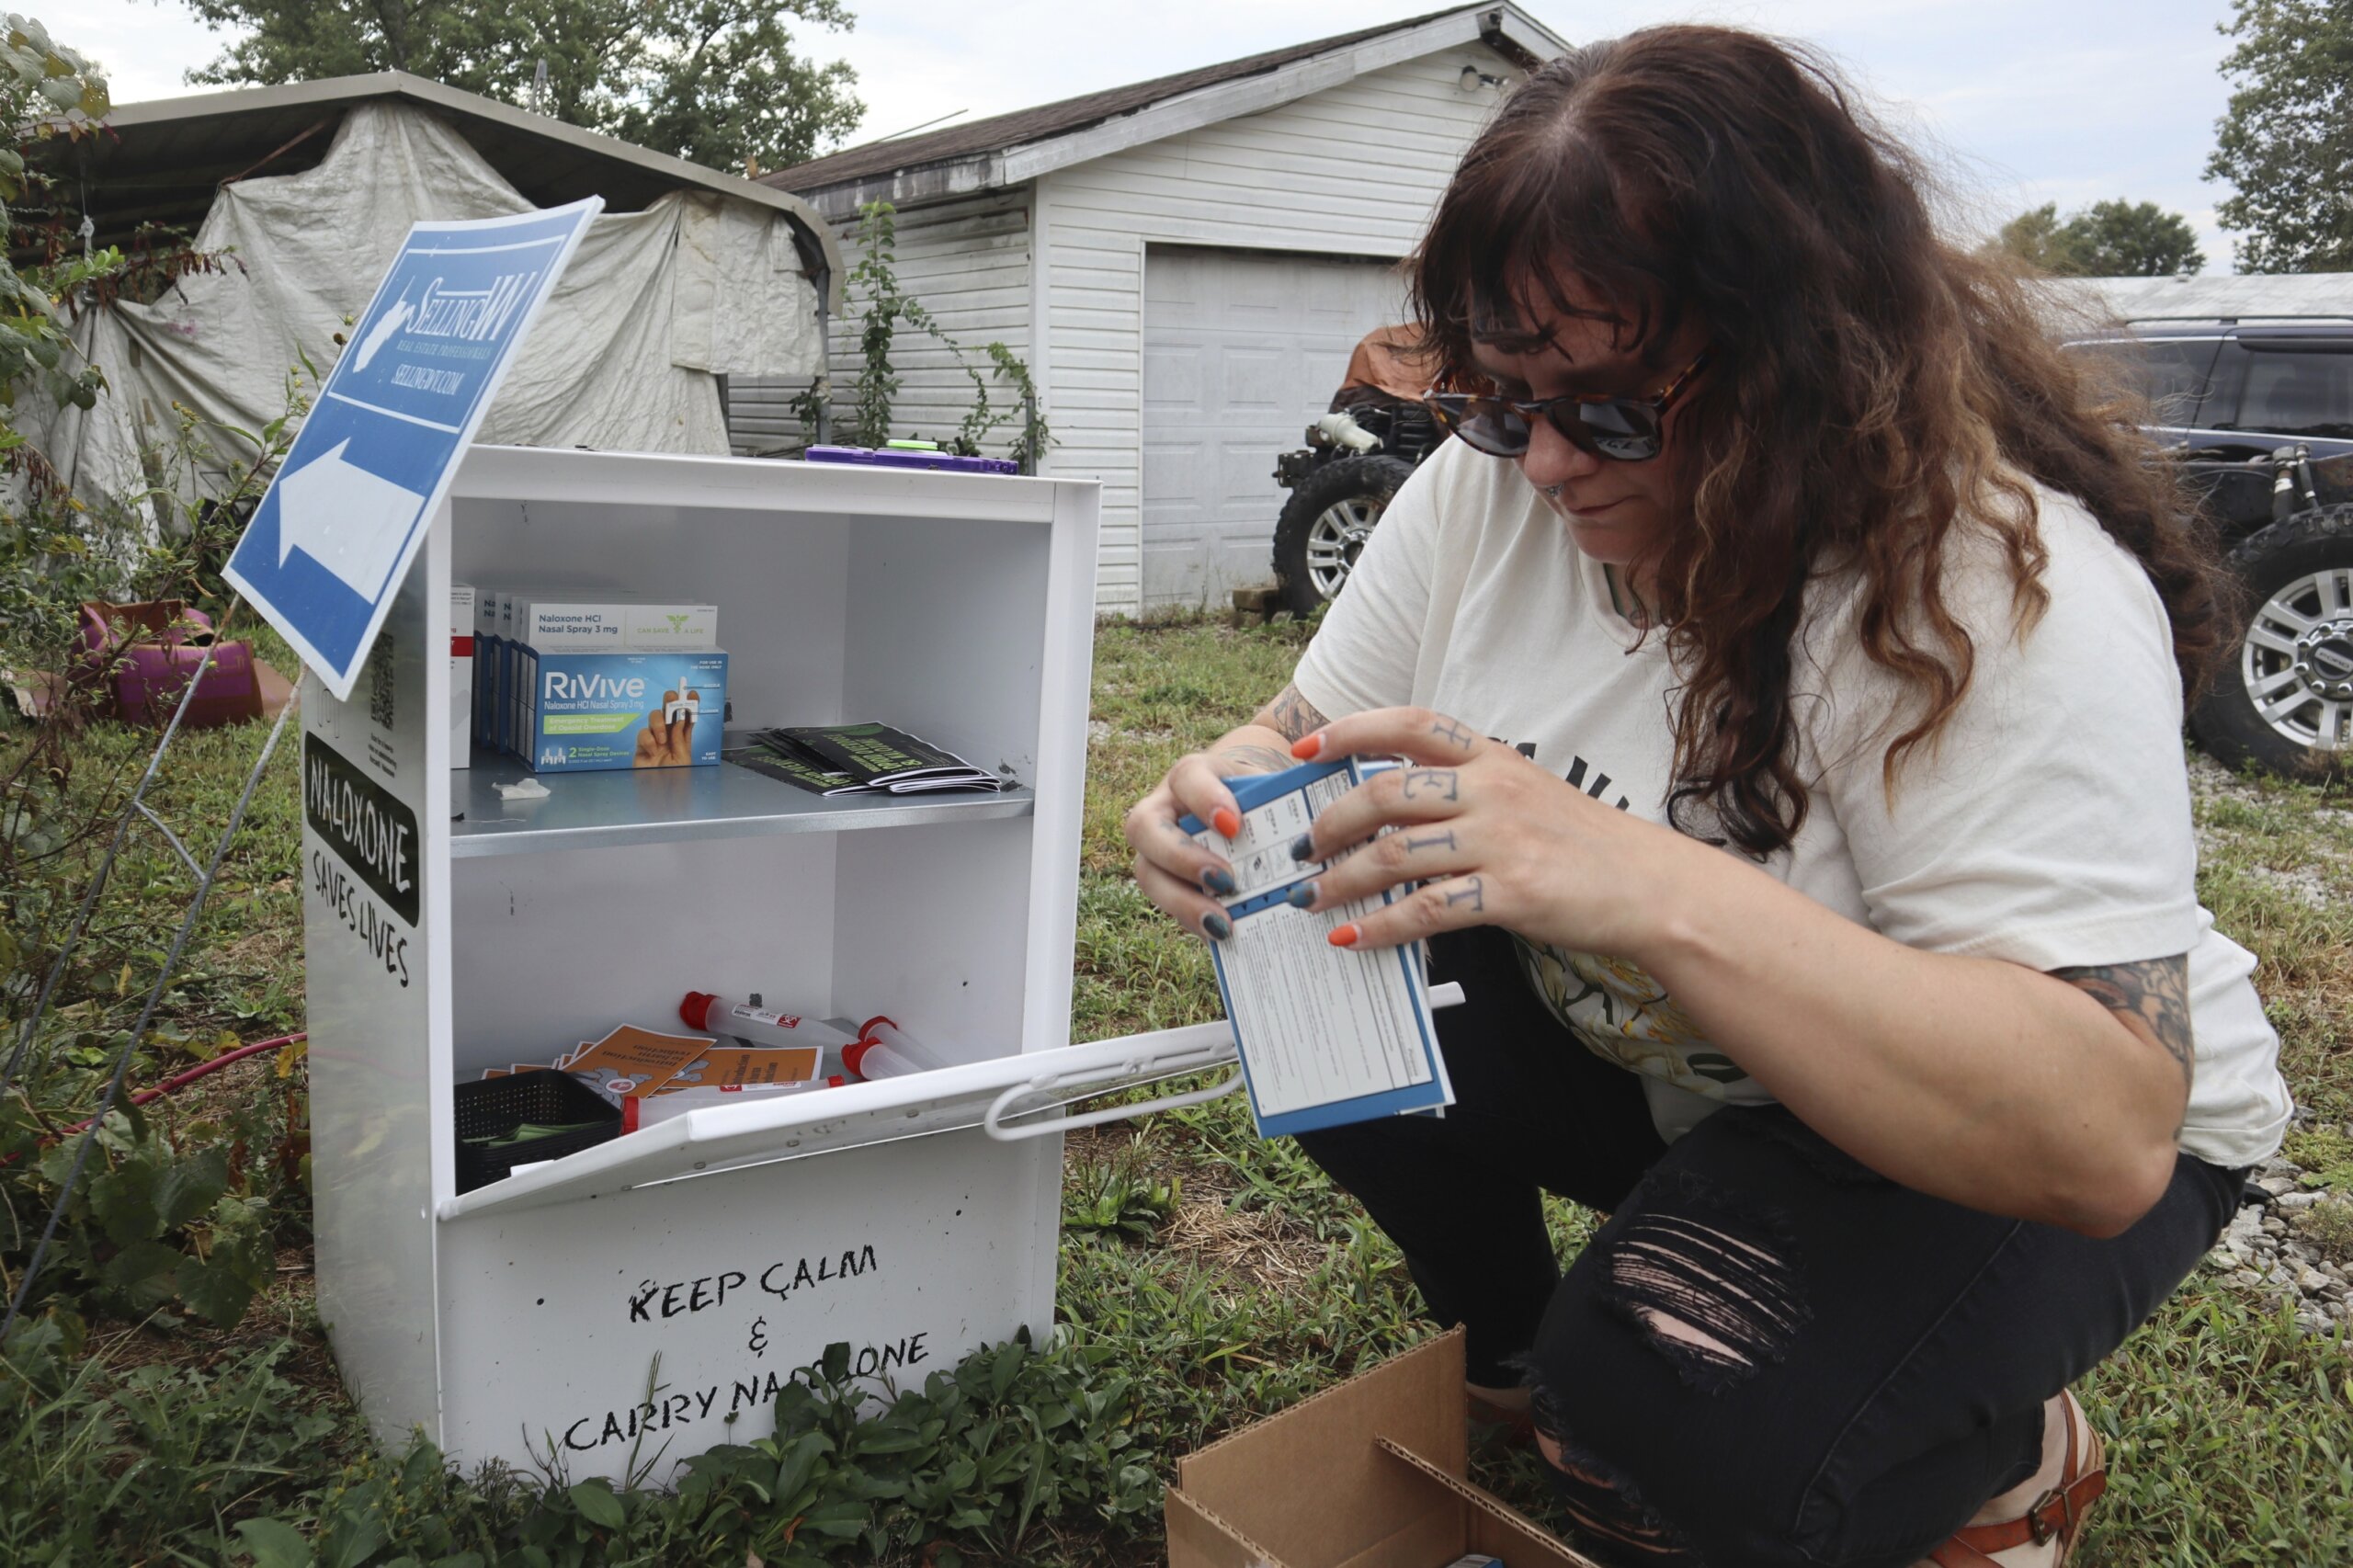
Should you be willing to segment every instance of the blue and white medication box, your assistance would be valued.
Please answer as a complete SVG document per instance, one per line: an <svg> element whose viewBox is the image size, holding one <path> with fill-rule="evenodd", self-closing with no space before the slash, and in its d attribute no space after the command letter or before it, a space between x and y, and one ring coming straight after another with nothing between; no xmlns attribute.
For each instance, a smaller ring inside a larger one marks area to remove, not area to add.
<svg viewBox="0 0 2353 1568"><path fill-rule="evenodd" d="M720 760L729 655L722 651L670 653L553 651L519 648L526 694L517 748L532 769L542 773L663 767L715 766Z"/></svg>
<svg viewBox="0 0 2353 1568"><path fill-rule="evenodd" d="M1350 757L1227 780L1241 812L1240 833L1229 842L1188 814L1178 825L1231 864L1237 887L1221 900L1233 927L1231 938L1210 944L1216 977L1234 1033L1250 1103L1261 1136L1271 1138L1451 1105L1454 1098L1430 1017L1427 982L1414 949L1335 949L1325 938L1341 922L1361 919L1410 890L1393 888L1313 915L1288 902L1292 889L1324 868L1294 860L1289 849L1319 814L1377 769Z"/></svg>
<svg viewBox="0 0 2353 1568"><path fill-rule="evenodd" d="M517 596L514 635L518 642L539 649L617 649L639 652L707 652L718 649L716 605L705 603L662 601L576 589L565 593L521 593Z"/></svg>

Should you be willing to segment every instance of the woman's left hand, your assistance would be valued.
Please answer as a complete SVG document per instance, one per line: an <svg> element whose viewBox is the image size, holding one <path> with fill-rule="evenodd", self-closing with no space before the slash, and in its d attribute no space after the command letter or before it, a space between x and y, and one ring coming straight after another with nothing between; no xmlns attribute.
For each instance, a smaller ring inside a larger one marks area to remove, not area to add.
<svg viewBox="0 0 2353 1568"><path fill-rule="evenodd" d="M1593 799L1509 748L1446 716L1414 707L1370 710L1334 722L1296 743L1292 756L1310 762L1349 755L1402 756L1404 765L1380 773L1325 809L1313 824L1305 861L1341 858L1315 877L1310 909L1327 910L1403 882L1438 880L1333 932L1336 946L1389 948L1456 928L1495 925L1563 948L1639 960L1673 910L1684 877L1706 846Z"/></svg>

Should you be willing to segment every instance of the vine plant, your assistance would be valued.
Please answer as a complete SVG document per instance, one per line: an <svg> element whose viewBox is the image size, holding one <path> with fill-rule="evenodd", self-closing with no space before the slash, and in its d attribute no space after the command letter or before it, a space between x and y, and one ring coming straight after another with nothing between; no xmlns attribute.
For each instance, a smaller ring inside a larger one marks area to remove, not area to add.
<svg viewBox="0 0 2353 1568"><path fill-rule="evenodd" d="M1029 366L1002 341L992 341L981 350L984 368L944 329L933 313L900 283L895 251L895 208L879 199L862 206L856 238L860 258L847 277L847 293L857 302L858 327L858 369L854 381L850 437L858 446L881 447L892 438L892 408L904 380L891 356L902 328L919 332L946 349L971 383L973 402L944 446L960 455L978 455L983 442L1001 427L1017 422L1009 454L1030 472L1052 440ZM794 403L804 426L813 426L821 393L814 386ZM992 383L1010 392L993 398Z"/></svg>

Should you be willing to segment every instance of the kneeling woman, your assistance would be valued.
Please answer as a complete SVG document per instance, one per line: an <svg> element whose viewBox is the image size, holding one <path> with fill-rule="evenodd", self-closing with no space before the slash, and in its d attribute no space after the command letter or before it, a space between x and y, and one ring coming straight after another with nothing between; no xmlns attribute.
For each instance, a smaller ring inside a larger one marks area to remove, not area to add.
<svg viewBox="0 0 2353 1568"><path fill-rule="evenodd" d="M1403 489L1283 693L1206 753L1183 758L1126 820L1142 889L1186 925L1222 940L1228 867L1176 828L1183 813L1235 827L1229 777L1351 752L1407 758L1322 816L1302 858L1333 861L1306 901L1358 948L1429 939L1433 978L1463 980L1470 1002L1438 1017L1459 1108L1302 1140L1399 1244L1434 1314L1467 1325L1473 1396L1507 1410L1524 1401L1588 1550L1612 1564L2048 1564L2063 1555L2103 1482L2099 1442L2065 1388L2114 1349L2189 1272L2234 1210L2244 1168L2276 1148L2290 1108L2245 953L2199 907L2180 722L2185 681L2225 638L2210 574L2163 462L2046 341L2021 289L1934 232L1914 161L1864 121L1826 71L1771 41L1730 30L1672 28L1578 50L1521 85L1466 155L1412 265L1415 305L1446 378L1431 403L1455 436ZM1546 1190L1610 1215L1563 1278L1540 1216Z"/></svg>

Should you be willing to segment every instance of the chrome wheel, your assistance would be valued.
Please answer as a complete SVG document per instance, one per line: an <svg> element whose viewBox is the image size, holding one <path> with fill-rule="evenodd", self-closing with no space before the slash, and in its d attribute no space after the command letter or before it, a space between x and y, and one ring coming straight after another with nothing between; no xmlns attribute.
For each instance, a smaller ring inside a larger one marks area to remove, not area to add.
<svg viewBox="0 0 2353 1568"><path fill-rule="evenodd" d="M1327 601L1336 597L1380 518L1384 504L1378 499L1354 497L1332 504L1315 517L1308 531L1305 554L1309 576L1318 597Z"/></svg>
<svg viewBox="0 0 2353 1568"><path fill-rule="evenodd" d="M2330 567L2295 578L2267 597L2252 619L2242 651L2241 676L2248 700L2269 729L2297 746L2335 753L2353 749L2353 567Z"/></svg>

